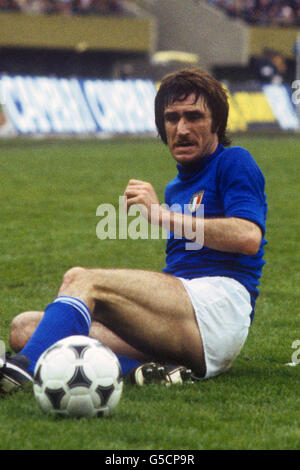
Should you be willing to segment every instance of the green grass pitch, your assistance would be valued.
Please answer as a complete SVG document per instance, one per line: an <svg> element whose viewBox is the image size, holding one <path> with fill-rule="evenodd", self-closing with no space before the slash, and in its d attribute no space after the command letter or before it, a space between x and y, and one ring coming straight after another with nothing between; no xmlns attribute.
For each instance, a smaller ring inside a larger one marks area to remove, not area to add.
<svg viewBox="0 0 300 470"><path fill-rule="evenodd" d="M292 367L287 366L296 351L291 344L300 338L300 254L299 246L300 212L300 138L296 136L275 137L243 136L234 138L233 145L242 145L252 153L266 177L269 209L267 231L266 260L255 319L244 349L228 374L192 385L177 386L167 389L155 385L140 389L126 386L119 405L110 417L92 420L60 419L44 415L38 407L30 388L0 400L0 449L71 449L127 450L138 449L184 450L219 449L300 449L300 365ZM118 204L118 198L123 192L129 178L148 180L153 184L162 201L165 184L175 175L175 165L166 148L156 139L117 139L102 141L88 140L46 141L14 140L1 142L0 168L1 173L0 338L7 343L11 319L21 311L43 309L56 295L63 273L72 266L142 268L160 270L164 264L164 240L99 240L96 235L96 208L103 203Z"/></svg>

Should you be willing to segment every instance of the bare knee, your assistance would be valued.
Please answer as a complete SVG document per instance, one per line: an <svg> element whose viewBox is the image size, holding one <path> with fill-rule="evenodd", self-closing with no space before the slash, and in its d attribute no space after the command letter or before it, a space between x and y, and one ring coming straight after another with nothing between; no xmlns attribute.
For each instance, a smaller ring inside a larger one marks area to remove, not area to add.
<svg viewBox="0 0 300 470"><path fill-rule="evenodd" d="M78 267L74 267L70 269L64 274L64 275L62 284L61 289L67 288L70 284L73 284L84 276L87 270L86 268Z"/></svg>
<svg viewBox="0 0 300 470"><path fill-rule="evenodd" d="M64 276L62 284L58 292L58 296L68 296L75 297L85 302L91 312L94 306L93 289L93 284L91 276L91 270L86 268L78 267L74 267L67 271Z"/></svg>
<svg viewBox="0 0 300 470"><path fill-rule="evenodd" d="M20 351L25 346L35 330L41 319L43 315L43 312L37 311L32 311L28 312L24 312L18 315L12 320L9 341L10 347L16 352Z"/></svg>

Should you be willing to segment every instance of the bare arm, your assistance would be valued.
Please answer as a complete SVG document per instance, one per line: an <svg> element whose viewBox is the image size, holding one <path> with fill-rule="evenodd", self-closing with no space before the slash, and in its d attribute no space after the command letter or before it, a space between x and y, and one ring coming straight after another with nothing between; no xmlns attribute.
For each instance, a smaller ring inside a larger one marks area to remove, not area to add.
<svg viewBox="0 0 300 470"><path fill-rule="evenodd" d="M176 234L182 234L186 236L186 233L194 235L191 241L197 241L202 238L203 245L209 248L221 251L237 253L248 255L255 255L259 249L262 237L262 233L258 225L248 220L234 217L203 219L184 214L168 211L163 208L160 212L160 225L167 228L169 223L170 231Z"/></svg>
<svg viewBox="0 0 300 470"><path fill-rule="evenodd" d="M149 222L159 225L163 228L169 230L180 237L183 236L191 241L201 242L206 247L221 251L252 255L256 254L259 249L262 237L262 232L258 225L248 220L234 217L205 219L186 214L170 211L160 205L156 194L151 184L138 180L130 180L124 194L127 199L127 211L131 205L139 204L142 212Z"/></svg>

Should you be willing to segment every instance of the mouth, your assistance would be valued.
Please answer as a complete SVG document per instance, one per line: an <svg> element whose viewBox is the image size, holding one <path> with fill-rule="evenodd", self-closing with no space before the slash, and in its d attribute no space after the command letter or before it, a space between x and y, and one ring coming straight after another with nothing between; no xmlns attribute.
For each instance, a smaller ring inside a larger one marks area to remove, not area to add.
<svg viewBox="0 0 300 470"><path fill-rule="evenodd" d="M183 151L189 150L193 150L196 146L196 144L192 142L189 142L185 141L183 142L179 142L175 143L174 148L176 150L185 150Z"/></svg>

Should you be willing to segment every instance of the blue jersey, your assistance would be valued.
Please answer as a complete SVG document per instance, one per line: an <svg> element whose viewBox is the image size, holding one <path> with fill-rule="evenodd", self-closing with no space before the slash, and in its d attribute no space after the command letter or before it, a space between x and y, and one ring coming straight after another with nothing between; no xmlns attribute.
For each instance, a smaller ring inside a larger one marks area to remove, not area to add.
<svg viewBox="0 0 300 470"><path fill-rule="evenodd" d="M265 186L264 176L249 152L240 147L233 147L226 149L220 144L214 153L206 157L194 169L177 164L178 174L167 186L165 193L165 202L170 207L174 204L180 204L182 212L187 212L197 216L197 209L200 203L204 205L204 218L236 217L249 220L257 224L261 228L263 236L260 248L257 254L250 256L237 253L231 253L215 250L204 246L200 249L186 250L187 239L183 238L178 239L171 232L168 237L166 252L166 265L164 272L188 279L206 276L227 276L239 281L250 292L252 308L251 320L253 321L255 302L259 292L257 288L264 263L263 257L266 240L264 239L267 208L266 198L264 190Z"/></svg>

